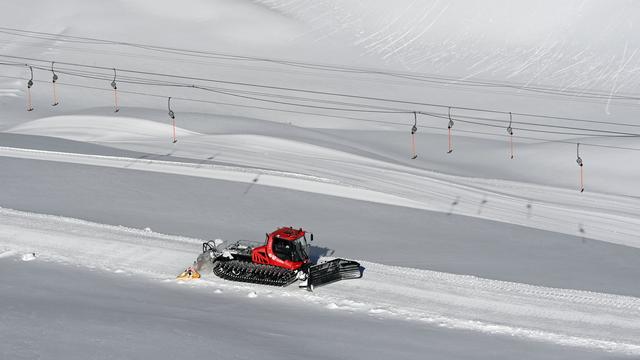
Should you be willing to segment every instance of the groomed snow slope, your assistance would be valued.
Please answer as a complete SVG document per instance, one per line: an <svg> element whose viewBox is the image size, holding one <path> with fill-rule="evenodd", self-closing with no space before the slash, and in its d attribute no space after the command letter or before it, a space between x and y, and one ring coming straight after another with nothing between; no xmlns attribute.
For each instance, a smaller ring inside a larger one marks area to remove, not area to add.
<svg viewBox="0 0 640 360"><path fill-rule="evenodd" d="M57 136L74 140L90 142L129 141L156 139L166 139L168 134L172 134L172 128L170 123L163 124L153 121L129 117L111 117L82 115L78 116L53 117L26 122L11 128L8 132L38 135ZM176 127L176 135L181 137L197 135L199 134Z"/></svg>
<svg viewBox="0 0 640 360"><path fill-rule="evenodd" d="M143 133L148 123L141 120L137 128L134 121L123 122L111 121L109 141L96 142L153 155L169 149L171 155L186 158L198 163L214 160L239 166L208 166L148 159L140 162L136 159L1 148L0 154L4 156L94 165L178 174L251 183L257 176L260 184L394 205L459 214L595 239L640 248L636 232L640 224L638 198L597 192L608 188L604 182L582 194L576 189L541 185L529 182L449 175L412 166L401 158L396 148L381 148L372 154L365 149L375 149L375 138L350 133L351 141L330 135L313 137L294 127L282 127L277 135L269 135L273 130L267 125L263 135L259 135L261 127L253 126L252 134L199 135L192 132L174 145L164 139L131 139L127 132ZM75 117L56 117L18 126L8 131L36 135L52 134L75 140L91 141L109 119L105 118L85 125ZM494 165L499 161L509 163L499 151L481 154L485 162L492 163L494 172L508 178L511 169ZM636 170L630 170L616 185L619 193L634 193L633 176ZM554 168L554 146L536 146L534 151L537 156L552 159L546 163L550 169ZM522 164L532 181L537 179L535 166L527 168ZM458 145L472 147L474 139L459 138ZM435 151L424 154L427 164L439 154ZM569 178L569 171L558 170L552 179L565 175ZM610 163L603 159L602 163L622 170L621 163ZM359 144L364 150L349 148L349 144ZM158 134L163 125L158 124Z"/></svg>
<svg viewBox="0 0 640 360"><path fill-rule="evenodd" d="M282 290L281 295L294 302L299 301L319 307L367 313L377 316L423 322L451 328L506 335L573 346L597 349L626 354L640 354L640 300L636 298L579 291L547 288L423 270L391 267L364 261L365 276L362 280L347 281L322 288L312 294L295 288ZM100 268L106 270L119 270L160 278L172 279L176 270L193 259L193 250L198 248L201 240L157 234L146 231L96 224L72 219L26 213L1 209L3 222L0 228L3 246L11 251L29 252L37 248L40 257L47 260ZM231 283L210 275L197 286L224 288L236 293L253 291L257 294L273 293L272 287Z"/></svg>
<svg viewBox="0 0 640 360"><path fill-rule="evenodd" d="M319 255L331 253L392 265L474 275L482 277L554 287L569 288L636 296L640 296L640 291L634 285L640 275L640 249L460 215L421 210L261 185L260 181L248 183L109 167L1 157L0 165L4 170L4 184L12 191L0 193L0 200L5 207L48 214L54 214L96 222L138 228L149 227L159 232L199 238L261 239L264 231L285 225L303 226L317 234ZM72 146L83 151L105 153L109 148L94 146L79 147L76 143L52 138L25 138L21 136L16 141L63 150ZM137 153L120 154L134 159L132 164L156 157ZM194 168L207 168L214 164L209 162L191 163ZM175 162L179 159L164 155L163 159ZM13 136L1 136L8 142Z"/></svg>
<svg viewBox="0 0 640 360"><path fill-rule="evenodd" d="M75 265L66 266L42 261L21 262L18 254L0 259L0 298L4 304L0 329L0 336L4 341L0 351L0 357L14 359L77 359L150 358L157 359L196 358L275 359L303 357L307 359L370 359L375 358L414 359L428 355L439 358L468 358L469 349L495 359L561 360L574 356L584 360L599 359L629 359L630 356L522 340L517 338L497 335L483 335L476 332L425 326L419 322L411 322L361 313L329 310L300 301L288 301L276 291L264 292L260 290L257 297L248 297L252 292L207 286L198 286L172 281L152 281L124 271L110 273Z"/></svg>

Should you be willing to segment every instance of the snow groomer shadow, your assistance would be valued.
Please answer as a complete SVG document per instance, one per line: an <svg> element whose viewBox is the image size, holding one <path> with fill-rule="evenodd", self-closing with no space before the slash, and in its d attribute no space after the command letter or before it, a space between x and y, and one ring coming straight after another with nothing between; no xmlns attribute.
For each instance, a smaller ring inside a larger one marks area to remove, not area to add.
<svg viewBox="0 0 640 360"><path fill-rule="evenodd" d="M329 248L311 245L309 248L309 258L312 263L318 263L321 257L325 257L332 256L335 252L335 250Z"/></svg>
<svg viewBox="0 0 640 360"><path fill-rule="evenodd" d="M309 251L309 259L312 264L317 264L321 261L320 259L324 257L331 257L335 254L335 250L329 248L311 245L310 244ZM364 272L366 268L359 264L358 263L359 277L363 277Z"/></svg>

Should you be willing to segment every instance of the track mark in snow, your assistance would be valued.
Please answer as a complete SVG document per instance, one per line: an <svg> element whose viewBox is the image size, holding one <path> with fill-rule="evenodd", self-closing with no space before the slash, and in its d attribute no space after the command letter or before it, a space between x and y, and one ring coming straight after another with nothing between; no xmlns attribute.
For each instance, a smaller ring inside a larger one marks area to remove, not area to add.
<svg viewBox="0 0 640 360"><path fill-rule="evenodd" d="M280 289L280 301L298 301L330 309L368 314L372 316L425 322L431 325L518 337L567 345L640 355L640 298L565 289L558 289L423 270L389 266L361 261L366 271L363 279L340 282L319 289L313 293ZM143 230L96 224L62 217L32 214L0 208L0 247L25 252L35 248L47 255L40 258L46 261L54 261L98 269L128 269L132 273L191 288L206 289L216 294L225 289L238 296L255 297L260 293L275 294L276 290L266 286L229 282L204 272L202 280L180 283L175 281L175 273L196 256L201 240L150 233Z"/></svg>
<svg viewBox="0 0 640 360"><path fill-rule="evenodd" d="M9 251L0 252L0 259L12 257L18 254L18 252L13 250L7 250Z"/></svg>
<svg viewBox="0 0 640 360"><path fill-rule="evenodd" d="M36 259L37 257L36 253L26 253L28 254L24 254L21 256L21 260L25 262L32 261Z"/></svg>
<svg viewBox="0 0 640 360"><path fill-rule="evenodd" d="M392 314L394 313L386 309L380 308L373 308L368 311L371 314Z"/></svg>
<svg viewBox="0 0 640 360"><path fill-rule="evenodd" d="M125 168L155 172L173 173L204 177L214 177L206 170L216 170L220 172L242 173L250 175L250 179L234 178L230 180L236 181L253 182L255 175L270 175L279 177L300 179L331 184L339 184L339 182L331 179L315 176L291 172L236 166L220 165L214 164L207 168L202 168L199 164L164 160L147 159L144 163L138 162L136 158L83 154L41 150L7 147L0 147L0 156L5 156L19 158L34 159L100 166L119 168ZM181 168L179 172L170 170L173 168ZM189 171L184 169L200 170L202 171ZM153 165L159 165L155 168Z"/></svg>
<svg viewBox="0 0 640 360"><path fill-rule="evenodd" d="M331 310L338 310L357 311L361 310L365 308L368 308L367 304L353 301L351 300L345 299L338 302L339 303L331 302L324 307Z"/></svg>
<svg viewBox="0 0 640 360"><path fill-rule="evenodd" d="M155 121L131 117L112 117L93 115L63 115L43 118L22 123L7 130L7 132L31 135L55 136L78 141L92 141L115 142L163 138L171 133L171 125ZM176 133L178 137L196 136L201 134L178 127L176 127Z"/></svg>
<svg viewBox="0 0 640 360"><path fill-rule="evenodd" d="M484 179L449 175L371 159L337 151L313 147L312 151L297 143L289 146L308 154L300 158L300 153L293 157L286 153L278 153L276 157L286 159L286 168L280 163L257 163L253 155L245 153L243 149L234 149L234 160L239 166L214 165L201 168L200 164L148 159L142 162L129 158L0 147L0 156L61 162L190 176L251 184L259 176L261 186L266 186L340 197L344 198L446 213L452 213L452 202L456 202L455 214L480 218L640 248L636 230L640 223L640 201L633 198L598 193L580 194L572 190L512 181ZM251 166L298 169L299 173L256 168ZM588 224L588 232L577 233L576 226L580 223ZM264 146L272 144L271 139L256 138ZM480 212L476 204L486 201ZM326 156L318 157L324 151L329 151Z"/></svg>
<svg viewBox="0 0 640 360"><path fill-rule="evenodd" d="M17 97L22 96L23 91L18 89L1 89L0 87L0 97Z"/></svg>

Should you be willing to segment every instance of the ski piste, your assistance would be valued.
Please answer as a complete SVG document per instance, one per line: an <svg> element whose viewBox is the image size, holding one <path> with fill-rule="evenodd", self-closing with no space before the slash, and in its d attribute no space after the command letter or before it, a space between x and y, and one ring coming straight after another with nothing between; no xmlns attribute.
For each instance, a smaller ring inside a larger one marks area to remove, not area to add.
<svg viewBox="0 0 640 360"><path fill-rule="evenodd" d="M264 287L255 284L225 281L203 273L203 280L198 282L177 281L203 289L223 289L225 293L243 295L254 292L260 295L281 294L283 301L294 304L298 301L317 308L338 309L405 321L413 321L486 334L497 334L555 344L608 351L621 354L640 355L640 300L636 297L586 291L538 286L512 282L362 261L365 272L363 279L334 284L312 293L289 287L282 288ZM76 265L82 268L99 269L167 282L174 281L176 267L193 259L193 249L203 243L200 239L160 234L144 230L94 223L65 217L28 213L7 209L0 209L3 221L0 225L0 231L14 235L3 240L4 248L12 250L4 256L30 254L33 249L38 249L38 261Z"/></svg>

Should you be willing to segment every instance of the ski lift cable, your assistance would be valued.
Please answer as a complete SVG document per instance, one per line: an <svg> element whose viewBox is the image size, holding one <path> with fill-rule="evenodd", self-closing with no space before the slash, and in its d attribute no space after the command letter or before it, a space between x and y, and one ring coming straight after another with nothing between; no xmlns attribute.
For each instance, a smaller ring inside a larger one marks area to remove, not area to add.
<svg viewBox="0 0 640 360"><path fill-rule="evenodd" d="M350 106L371 107L371 105L361 104L357 104L324 100L311 99L298 97L286 96L274 94L268 94L256 92L239 91L235 89L215 88L206 87L208 89L218 90L226 94L226 92L235 92L261 95L265 96L292 99L304 101L316 101L326 103L345 105ZM640 134L625 132L586 128L543 124L524 122L519 122L522 124L540 127L548 127L580 131L586 131L621 135L636 136L640 136ZM190 84L172 83L156 83L136 81L132 81L126 80L127 83L144 85L161 86L192 87L194 86ZM459 117L492 122L503 122L503 120L486 118L487 117L477 117L465 115L459 115ZM396 108L382 107L375 107L381 109L387 109L392 111L389 113L405 113L409 111ZM71 75L85 77L77 74L70 73ZM100 79L97 77L89 77L87 78ZM196 87L203 89L204 87Z"/></svg>
<svg viewBox="0 0 640 360"><path fill-rule="evenodd" d="M351 106L371 106L364 104L359 104L311 99L298 97L286 96L274 94L268 94L256 92L240 91L234 89L216 88L207 87L207 89L211 89L229 92L229 91L250 94L258 94L270 97L274 97L292 99L306 101L315 101L324 103L337 104ZM620 135L627 135L634 136L639 134L625 132L575 127L553 125L524 122L520 122L523 124L541 127L548 127L571 130L597 132L602 133L608 133ZM135 84L157 86L194 87L190 84L170 83L155 83L127 80L126 83ZM503 122L503 120L487 118L485 117L477 117L465 115L459 115L459 117L470 119L475 119L483 121L496 122ZM375 108L392 110L392 112L403 113L408 111L396 108L382 107L375 107ZM77 76L95 79L99 79L98 77L84 76L77 74L72 74L73 76Z"/></svg>
<svg viewBox="0 0 640 360"><path fill-rule="evenodd" d="M385 125L406 125L402 123L382 120L370 119L318 113L314 113L292 110L273 108L258 106L243 104L239 104L217 101L183 97L173 97L171 99L199 103L232 106L236 107L257 109L274 111L288 113L300 114L334 118L366 122L377 123ZM127 94L149 97L166 98L166 95L155 94L151 93L131 91L124 91L120 90L119 92ZM61 83L62 85L81 88L101 91L105 91L105 89L99 87L68 83ZM8 76L0 76L0 78L19 79L23 78ZM38 79L33 81L38 82Z"/></svg>
<svg viewBox="0 0 640 360"><path fill-rule="evenodd" d="M520 127L516 127L511 130L519 130L519 131L560 135L577 136L599 137L616 138L635 138L640 136L636 134L615 134L617 135L609 134L587 133L572 132L556 131L535 129L529 128ZM472 121L457 119L457 122L476 125L486 127L505 129L503 126ZM433 117L442 118L446 119L446 114L445 116L434 114L421 113ZM519 138L523 138L520 135Z"/></svg>
<svg viewBox="0 0 640 360"><path fill-rule="evenodd" d="M292 99L306 101L315 101L325 103L337 104L351 106L363 106L372 107L371 105L363 104L357 104L324 100L313 99L289 96L268 93L264 93L222 88L214 88L217 90L261 95L265 96ZM613 131L598 129L593 129L577 127L555 125L526 122L519 122L522 124L543 127L548 127L575 130L610 133L622 135L640 135L626 132ZM127 83L134 84L162 86L192 87L192 85L188 84L172 82L151 82L126 80ZM466 115L459 115L459 117L492 122L502 122L505 120L487 118L485 117L477 117ZM397 108L381 107L377 107L376 108L393 110L403 114L406 111ZM68 73L75 76L81 76L81 75L73 73ZM100 79L98 77L93 77L89 76L88 78ZM130 79L141 79L143 78L134 77ZM610 125L616 125L613 123L606 123Z"/></svg>
<svg viewBox="0 0 640 360"><path fill-rule="evenodd" d="M615 132L603 133L584 133L560 131L553 131L522 127L512 127L512 130L516 130L530 132L553 134L575 136L602 137L615 138L626 137L630 137L632 138L640 136L640 134ZM504 127L500 125L489 124L481 122L460 119L458 116L456 121L463 123L495 128L500 128L504 129ZM447 119L447 115L436 113L420 112L421 114L444 119ZM576 128L576 131L596 131L592 129L584 129ZM522 139L522 136L518 137Z"/></svg>
<svg viewBox="0 0 640 360"><path fill-rule="evenodd" d="M188 101L198 103L222 105L244 108L251 108L279 112L300 114L343 119L391 125L403 125L403 123L370 119L366 119L324 114L313 113L282 109L264 107L207 100L190 98L175 98L184 101ZM582 142L581 145L586 146L618 150L635 151L640 151L640 148L635 148L601 144L587 143ZM567 140L557 140L544 138L525 136L520 136L521 139L562 144L576 144ZM501 136L493 133L482 132L475 130L458 130L458 132L496 137ZM165 95L153 94L130 91L126 91L123 93L149 97L156 97L165 98ZM74 84L69 83L64 85L75 87L104 91L103 88ZM17 77L1 76L3 78L22 79ZM422 113L434 117L441 117L437 115L426 113ZM423 127L438 130L438 127L429 127L422 125ZM594 136L591 134L586 134L583 136Z"/></svg>
<svg viewBox="0 0 640 360"><path fill-rule="evenodd" d="M142 57L149 58L149 55L136 54L123 52L91 51L86 49L58 46L55 47L59 49L68 49L74 51L80 51L85 53L98 54L111 54L129 57ZM627 99L609 93L602 96L583 96L584 100L576 100L578 101L590 103L595 103L586 99L587 98L614 100ZM255 70L272 71L270 72L278 71L277 69L261 67L252 67L249 65L239 65L220 63L218 66L227 66L236 67L240 66ZM449 86L453 83L458 83L457 78L452 80L444 81L428 81L433 84L442 84L442 86ZM360 80L389 83L382 80L378 80L371 78L373 79L358 79ZM211 62L195 61L193 60L189 61L186 62L201 64L208 64ZM152 57L152 58L161 60L174 59L176 58L158 57ZM29 46L37 47L41 47L40 43L33 43ZM313 75L317 76L319 74L306 72L301 74ZM640 106L635 104L625 104L622 106ZM516 89L520 88L516 86L507 86ZM465 84L465 86L477 86L475 85ZM545 91L541 91L542 94L549 93ZM522 95L525 96L532 97L532 95ZM280 72L284 72L287 70L280 70ZM480 87L485 85L476 85ZM627 126L633 126L631 123ZM497 87L505 87L503 86L494 86ZM397 76L402 78L405 76ZM4 42L1 39L0 42ZM185 61L183 58L181 61ZM582 94L585 91L581 91Z"/></svg>
<svg viewBox="0 0 640 360"><path fill-rule="evenodd" d="M268 93L254 92L243 90L220 88L214 88L191 84L171 82L157 82L141 81L123 80L123 76L119 76L117 82L142 85L174 87L191 88L222 93L228 95L234 96L231 92L250 94L258 94L262 96L281 98L292 99L303 101L310 101L323 103L336 104L364 108L362 109L350 109L330 107L317 107L329 110L351 111L389 113L396 113L400 114L405 113L409 113L409 111L396 108L383 107L365 104L350 103L327 100L288 96ZM58 70L58 72L77 77L89 79L104 80L105 76L103 74L93 73L99 76L88 75L84 72L67 72ZM383 111L366 110L371 108L384 109ZM116 86L116 81L112 80L112 87ZM266 101L265 99L259 99L255 100ZM298 106L299 104L291 104Z"/></svg>
<svg viewBox="0 0 640 360"><path fill-rule="evenodd" d="M393 99L338 93L286 87L273 86L269 85L211 79L151 72L143 71L119 69L122 72L141 74L145 75L166 77L201 81L222 83L230 85L254 87L270 89L274 90L300 92L321 95L361 99L363 100L389 102L401 104L425 106L443 108L448 108L450 105L439 104ZM567 121L574 121L612 125L640 127L638 124L618 123L557 116L540 114L513 112L511 114L526 117L531 117L545 119L551 119ZM458 106L454 106L457 110L461 110L500 114L507 114L508 112L500 110L477 108ZM107 67L70 63L65 63L66 65L99 69L107 69ZM18 58L35 61L44 61L39 59L1 55L3 57Z"/></svg>
<svg viewBox="0 0 640 360"><path fill-rule="evenodd" d="M316 113L312 113L288 110L246 105L226 103L226 102L202 100L190 98L181 98L171 97L174 99L197 102L216 104L235 106L268 110L311 115L317 116L337 118L351 120L373 122L390 125L400 125L400 123L388 121L369 119L358 118L334 115ZM119 90L119 92L144 96L161 97L165 98L164 95L151 94L142 92L124 91ZM98 90L102 90L101 88L70 83L60 83L69 86ZM0 76L2 78L20 79L20 78L8 76ZM188 85L190 86L184 86L190 88L194 86ZM335 109L334 107L329 109ZM353 110L352 108L347 110Z"/></svg>
<svg viewBox="0 0 640 360"><path fill-rule="evenodd" d="M354 109L349 109L333 107L319 106L315 106L304 104L300 104L288 102L282 102L265 99L261 99L254 97L248 97L230 93L226 91L221 91L214 89L199 86L189 85L174 85L184 87L197 88L232 96L267 102L304 107L308 107L326 110L341 111L352 111L367 113L384 113L391 114L395 113L399 114L411 112L406 110L380 111L378 110ZM597 134L556 131L547 131L539 129L525 128L519 128L519 130L524 131L575 136L595 136L593 135L605 136L605 133L613 134L621 136L638 136L638 134L617 132L613 132L605 130L601 130L577 128L570 128L579 131L601 132ZM491 127L499 127L501 126L483 123L475 121L471 121L458 119L458 121L465 123ZM534 124L535 126L542 127L553 127L555 126ZM433 113L419 112L423 114L438 117ZM485 121L489 121L494 119L481 118ZM364 106L361 104L355 104L352 106ZM170 86L174 86L172 83Z"/></svg>
<svg viewBox="0 0 640 360"><path fill-rule="evenodd" d="M385 75L423 81L429 81L433 79L446 81L450 84L457 84L498 87L507 87L519 90L532 91L552 92L557 95L576 96L596 96L603 99L610 99L615 97L606 92L597 92L584 89L569 90L565 88L554 88L547 86L536 87L524 84L517 84L506 82L500 82L484 80L463 80L455 78L415 73L399 73L380 69L360 68L351 66L310 63L292 60L269 58L204 51L181 49L162 46L149 45L132 43L50 33L29 31L14 28L0 27L0 32L10 35L68 42L76 42L103 45L118 45L182 55L205 57L212 57L231 60L259 61L291 66L305 67L317 70L363 73L377 75ZM640 97L632 95L618 97L633 100L640 99Z"/></svg>
<svg viewBox="0 0 640 360"><path fill-rule="evenodd" d="M206 87L200 86L181 84L152 84L160 86L175 86L196 88L226 95L244 98L252 100L275 103L293 106L314 108L327 110L372 113L398 114L407 113L411 111L398 109L390 110L351 109L325 106L319 106L287 102L276 101L249 96L244 96L230 93L229 91L223 91ZM640 134L622 132L605 130L573 127L568 127L553 125L528 123L534 126L539 127L569 129L579 131L595 132L592 134L584 134L572 132L546 131L538 129L526 128L518 128L521 130L534 132L547 133L564 134L574 136L581 135L586 136L597 135L604 136L604 134L612 134L624 136L640 136ZM493 125L458 119L458 121L485 126L491 126ZM367 107L367 104L354 104L342 103L351 106ZM114 86L117 78L117 72L112 68L114 71L114 78L112 81L112 87ZM498 121L500 120L482 118L482 121ZM83 75L76 75L82 77L88 77ZM117 98L117 93L113 95ZM426 114L430 114L426 112L420 112ZM311 98L309 101L316 100ZM147 85L150 83L141 83Z"/></svg>
<svg viewBox="0 0 640 360"><path fill-rule="evenodd" d="M640 133L634 133L618 131L599 129L588 128L567 126L526 122L518 121L518 124L529 125L531 126L542 127L571 130L589 131L607 133L622 135L627 135L640 136ZM502 119L496 119L484 117L480 117L467 115L457 115L457 118L461 118L498 123L508 124L509 122ZM519 114L517 113L511 113L511 116ZM617 125L612 123L608 123L611 125Z"/></svg>
<svg viewBox="0 0 640 360"><path fill-rule="evenodd" d="M588 97L595 98L605 99L609 100L614 99L630 99L629 96L625 97L609 94L604 94L599 96L589 96ZM520 86L515 87L513 86L499 84L495 87L501 86L499 87L512 87L516 89L533 91L529 88L524 88L524 89ZM443 84L449 84L449 85L453 82L455 83L460 82L456 79L447 82L443 82ZM553 94L558 92L548 91L540 91L543 93ZM566 95L567 90L560 91L560 95ZM583 98L587 96L584 96L585 91L581 89L580 93ZM487 85L479 84L478 86L489 86ZM470 86L468 83L464 85ZM570 94L567 96L571 96Z"/></svg>
<svg viewBox="0 0 640 360"><path fill-rule="evenodd" d="M381 120L360 118L326 114L314 113L292 110L250 105L200 99L185 97L172 97L173 99L190 102L208 104L219 105L243 108L248 108L278 112L300 114L349 120L373 123L394 126L405 126L406 123ZM639 148L581 142L582 147L583 146L612 149L612 150L635 151L640 151ZM521 135L519 138L525 140L564 144L576 144L568 140L561 140ZM128 94L147 97L166 98L166 95L155 94L146 92L126 91L119 91ZM461 133L473 134L496 137L501 136L495 133L483 132L476 130L457 129ZM67 86L101 91L105 91L104 88L64 82L59 84ZM457 121L495 128L500 128L500 126L466 121L458 119ZM552 134L593 137L593 134L562 133L554 132ZM447 118L438 114L424 112L420 112L420 114L435 118ZM0 75L0 78L16 79L19 80L23 78L3 75ZM422 127L438 130L441 128L435 126L432 127L421 125ZM618 136L598 136L599 138L604 137L620 137ZM34 82L45 82L41 80L34 80ZM518 128L518 130L528 130Z"/></svg>
<svg viewBox="0 0 640 360"><path fill-rule="evenodd" d="M309 108L329 110L348 112L370 113L389 114L404 114L411 113L411 111L403 110L375 110L359 109L343 108L320 106L313 105L288 102L273 100L259 98L251 96L242 95L231 93L227 91L222 91L204 87L194 85L193 88L199 89L207 91L226 95L236 97L252 100L277 104Z"/></svg>
<svg viewBox="0 0 640 360"><path fill-rule="evenodd" d="M640 134L625 132L575 127L564 126L545 124L541 124L525 122L524 124L532 125L537 127L565 129L580 131L585 131L604 134L612 134L628 136L640 136ZM129 83L145 85L162 86L170 86L199 88L204 90L217 91L223 94L234 96L228 91L239 91L234 89L228 90L220 90L213 88L175 83L153 83L133 81L126 81ZM384 109L389 109L392 111L372 111L363 109L358 112L370 112L393 113L401 114L410 112L409 111L396 108L382 107L378 107ZM477 119L482 121L497 122L503 122L503 120L491 119L484 117L478 117L458 115L458 117ZM354 111L354 109L346 109L331 107L326 107L315 107L328 110L345 111ZM335 102L341 104L350 106L371 107L371 105L340 102ZM288 98L299 99L301 100L327 102L326 100L307 99L296 97L284 97ZM72 74L76 76L98 79L95 77ZM273 96L277 97L282 95L265 94L268 96ZM525 131L535 131L530 128L524 128ZM565 133L569 135L576 135L573 133ZM258 101L267 101L265 98ZM295 106L303 106L300 104L295 104ZM254 94L261 94L254 92L250 92ZM257 100L256 98L251 97L249 98ZM473 123L477 124L477 122L468 122ZM292 104L290 103L283 103L284 104ZM333 104L334 102L328 101Z"/></svg>
<svg viewBox="0 0 640 360"><path fill-rule="evenodd" d="M0 32L9 35L38 39L43 40L51 40L74 43L101 45L110 45L109 41L105 40L73 40L71 37L61 34L44 33L28 31L18 29L4 28L4 26ZM24 35L24 33L39 34L41 35Z"/></svg>
<svg viewBox="0 0 640 360"><path fill-rule="evenodd" d="M409 111L397 108L385 107L366 104L350 103L330 100L299 97L277 94L251 91L225 88L215 88L185 83L169 82L153 82L145 81L123 80L122 76L119 75L118 82L123 82L131 84L137 84L142 85L175 87L194 88L205 90L225 92L231 92L244 94L248 94L287 99L292 99L302 101L308 101L357 107L364 107L370 109L372 108L389 111L381 111L384 113L408 113ZM95 74L99 76L87 75L83 72L66 72L68 75L93 79L104 79L104 76L100 76L100 73L87 73L90 74ZM126 77L125 79L134 79L138 80L143 78L133 77ZM368 110L365 112L373 112Z"/></svg>
<svg viewBox="0 0 640 360"><path fill-rule="evenodd" d="M616 125L616 123L602 122L605 123L609 125ZM619 124L617 125L622 125L626 126L628 124ZM547 125L546 125L544 126L549 126ZM542 126L541 124L540 126Z"/></svg>

